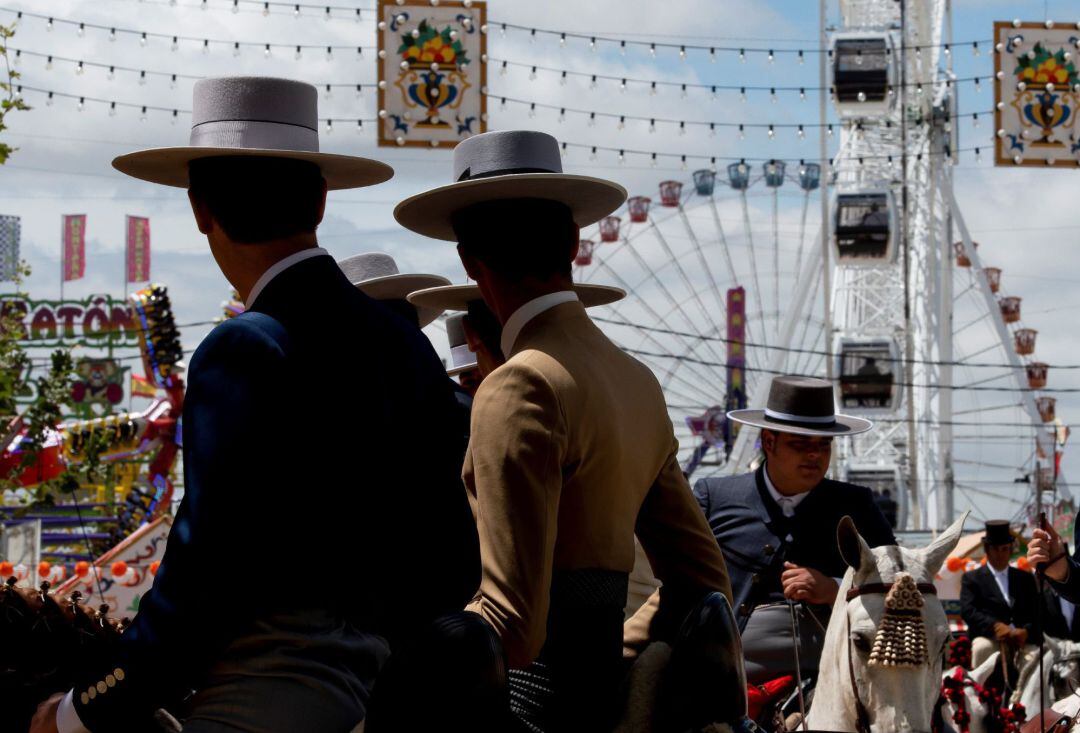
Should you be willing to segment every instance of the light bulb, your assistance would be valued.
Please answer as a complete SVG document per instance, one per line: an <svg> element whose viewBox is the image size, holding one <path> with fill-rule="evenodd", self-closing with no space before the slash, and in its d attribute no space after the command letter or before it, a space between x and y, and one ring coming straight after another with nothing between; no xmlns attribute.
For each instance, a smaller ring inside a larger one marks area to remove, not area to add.
<svg viewBox="0 0 1080 733"><path fill-rule="evenodd" d="M797 134L800 139L804 139L805 137L805 131L803 125L799 125L798 129L797 130Z"/></svg>
<svg viewBox="0 0 1080 733"><path fill-rule="evenodd" d="M747 101L747 96L745 87L741 87L743 88L740 88L740 101L744 103Z"/></svg>
<svg viewBox="0 0 1080 733"><path fill-rule="evenodd" d="M262 13L263 17L268 17L270 13L270 7L269 2L264 2Z"/></svg>
<svg viewBox="0 0 1080 733"><path fill-rule="evenodd" d="M620 92L624 94L627 88L627 83L626 79L622 79L620 83Z"/></svg>
<svg viewBox="0 0 1080 733"><path fill-rule="evenodd" d="M778 99L775 88L770 88L770 101L775 104L778 100Z"/></svg>
<svg viewBox="0 0 1080 733"><path fill-rule="evenodd" d="M172 74L170 80L169 88L171 89L175 89L176 87L177 79L177 75L176 74Z"/></svg>
<svg viewBox="0 0 1080 733"><path fill-rule="evenodd" d="M75 70L77 75L82 75L84 72L84 65L82 61L79 61L77 65Z"/></svg>
<svg viewBox="0 0 1080 733"><path fill-rule="evenodd" d="M144 71L140 71L139 81L138 82L140 86L145 86L147 78L145 69Z"/></svg>
<svg viewBox="0 0 1080 733"><path fill-rule="evenodd" d="M685 122L680 122L679 130L678 134L680 135L678 136L684 136L686 131L686 129Z"/></svg>
<svg viewBox="0 0 1080 733"><path fill-rule="evenodd" d="M294 8L294 18L299 18L301 14L301 10L299 5L295 5Z"/></svg>
<svg viewBox="0 0 1080 733"><path fill-rule="evenodd" d="M47 19L46 27L46 31L51 32L53 29L53 20L51 17Z"/></svg>
<svg viewBox="0 0 1080 733"><path fill-rule="evenodd" d="M680 61L685 61L686 59L686 50L685 46L680 46L679 55Z"/></svg>
<svg viewBox="0 0 1080 733"><path fill-rule="evenodd" d="M326 128L326 133L330 135L333 131L333 124L331 119L327 119Z"/></svg>
<svg viewBox="0 0 1080 733"><path fill-rule="evenodd" d="M589 43L589 50L595 52L596 48L596 37L591 37Z"/></svg>
<svg viewBox="0 0 1080 733"><path fill-rule="evenodd" d="M178 110L173 109L170 119L170 124L175 126L177 122L178 116Z"/></svg>
<svg viewBox="0 0 1080 733"><path fill-rule="evenodd" d="M110 66L107 73L107 80L110 81L114 80L115 76L115 66Z"/></svg>
<svg viewBox="0 0 1080 733"><path fill-rule="evenodd" d="M648 130L649 133L655 133L656 131L656 127L655 120L651 119L650 120Z"/></svg>
<svg viewBox="0 0 1080 733"><path fill-rule="evenodd" d="M740 63L745 63L746 59L745 49L740 49L739 52L739 59Z"/></svg>
<svg viewBox="0 0 1080 733"><path fill-rule="evenodd" d="M85 24L80 22L77 31L77 36L82 39L85 35Z"/></svg>
<svg viewBox="0 0 1080 733"><path fill-rule="evenodd" d="M357 83L356 88L356 97L358 100L362 98L363 89L363 85Z"/></svg>
<svg viewBox="0 0 1080 733"><path fill-rule="evenodd" d="M560 36L559 44L560 48L564 48L566 44L566 37L565 33L561 33Z"/></svg>
<svg viewBox="0 0 1080 733"><path fill-rule="evenodd" d="M170 50L174 52L178 50L178 37L174 36L172 39Z"/></svg>
<svg viewBox="0 0 1080 733"><path fill-rule="evenodd" d="M716 131L715 124L710 122L709 127L709 137L712 138L716 136Z"/></svg>
<svg viewBox="0 0 1080 733"><path fill-rule="evenodd" d="M745 140L745 130L743 124L738 124L738 136L740 140Z"/></svg>
<svg viewBox="0 0 1080 733"><path fill-rule="evenodd" d="M681 98L685 99L688 95L687 85L683 84L681 87Z"/></svg>
<svg viewBox="0 0 1080 733"><path fill-rule="evenodd" d="M620 116L619 120L617 124L617 129L621 131L625 128L625 116Z"/></svg>
<svg viewBox="0 0 1080 733"><path fill-rule="evenodd" d="M625 163L625 154L623 150L620 150L618 156L618 163L621 165Z"/></svg>
<svg viewBox="0 0 1080 733"><path fill-rule="evenodd" d="M534 81L537 77L537 70L535 66L532 66L530 72L529 77L528 77L530 81Z"/></svg>
<svg viewBox="0 0 1080 733"><path fill-rule="evenodd" d="M115 42L117 38L116 28L111 28L107 39L111 42Z"/></svg>
<svg viewBox="0 0 1080 733"><path fill-rule="evenodd" d="M591 78L589 88L593 90L597 89L597 77L598 76L594 75Z"/></svg>
<svg viewBox="0 0 1080 733"><path fill-rule="evenodd" d="M53 106L54 96L53 92L49 91L47 97L46 102L46 106L49 107Z"/></svg>
<svg viewBox="0 0 1080 733"><path fill-rule="evenodd" d="M327 46L326 53L326 58L327 62L333 62L333 55L332 46Z"/></svg>
<svg viewBox="0 0 1080 733"><path fill-rule="evenodd" d="M111 117L115 117L116 115L116 102L114 101L110 103L109 116Z"/></svg>
<svg viewBox="0 0 1080 733"><path fill-rule="evenodd" d="M716 55L715 48L710 48L709 51L709 59L710 63L716 63Z"/></svg>
<svg viewBox="0 0 1080 733"><path fill-rule="evenodd" d="M560 109L560 111L557 119L559 123L561 123L565 122L566 117L566 113L565 109Z"/></svg>
<svg viewBox="0 0 1080 733"><path fill-rule="evenodd" d="M231 9L232 13L236 14L237 13L239 12L239 0L233 0L233 4Z"/></svg>
<svg viewBox="0 0 1080 733"><path fill-rule="evenodd" d="M235 57L239 57L241 52L239 42L234 42L233 55Z"/></svg>
<svg viewBox="0 0 1080 733"><path fill-rule="evenodd" d="M597 148L593 147L591 150L589 158L590 161L596 161L597 159Z"/></svg>
<svg viewBox="0 0 1080 733"><path fill-rule="evenodd" d="M650 44L649 52L651 57L655 59L656 57L656 47L654 43Z"/></svg>
<svg viewBox="0 0 1080 733"><path fill-rule="evenodd" d="M81 112L84 110L85 106L85 102L84 98L80 97L77 106L77 111Z"/></svg>
<svg viewBox="0 0 1080 733"><path fill-rule="evenodd" d="M325 86L325 99L332 99L332 85L328 83Z"/></svg>
<svg viewBox="0 0 1080 733"><path fill-rule="evenodd" d="M295 60L300 60L302 56L302 47L298 45L296 48L294 56Z"/></svg>
<svg viewBox="0 0 1080 733"><path fill-rule="evenodd" d="M53 68L53 61L52 56L48 56L47 59L45 67L46 72L47 71L51 71Z"/></svg>
<svg viewBox="0 0 1080 733"><path fill-rule="evenodd" d="M806 93L805 88L800 88L799 92L800 100L805 100L806 98Z"/></svg>
<svg viewBox="0 0 1080 733"><path fill-rule="evenodd" d="M770 139L773 139L775 136L775 131L773 126L769 125L767 134Z"/></svg>
<svg viewBox="0 0 1080 733"><path fill-rule="evenodd" d="M266 44L264 48L264 58L269 58L271 55L271 48L270 44Z"/></svg>
<svg viewBox="0 0 1080 733"><path fill-rule="evenodd" d="M590 112L590 118L589 116L588 126L590 127L594 127L595 125L595 120L596 116L595 112Z"/></svg>
<svg viewBox="0 0 1080 733"><path fill-rule="evenodd" d="M799 50L797 54L798 64L803 65L805 61L804 53L803 50Z"/></svg>
<svg viewBox="0 0 1080 733"><path fill-rule="evenodd" d="M773 63L775 59L774 51L770 49L768 52L767 56L767 60L769 64Z"/></svg>
<svg viewBox="0 0 1080 733"><path fill-rule="evenodd" d="M140 46L145 47L147 44L147 36L146 32L142 32L140 38Z"/></svg>
<svg viewBox="0 0 1080 733"><path fill-rule="evenodd" d="M140 117L140 121L145 122L147 118L147 109L146 105L141 107Z"/></svg>
<svg viewBox="0 0 1080 733"><path fill-rule="evenodd" d="M530 109L528 114L529 118L535 118L536 112L536 107L535 103L531 103L533 104L530 104Z"/></svg>

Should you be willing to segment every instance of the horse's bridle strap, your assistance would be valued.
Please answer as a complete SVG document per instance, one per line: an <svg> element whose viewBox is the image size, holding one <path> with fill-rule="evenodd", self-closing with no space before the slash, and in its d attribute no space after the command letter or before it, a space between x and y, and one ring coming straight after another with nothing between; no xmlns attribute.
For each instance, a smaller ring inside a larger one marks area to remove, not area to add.
<svg viewBox="0 0 1080 733"><path fill-rule="evenodd" d="M853 586L847 591L846 600L850 601L857 597L867 594L887 594L893 587L893 583L871 583L858 586ZM917 589L924 594L936 594L936 587L931 583L917 583Z"/></svg>

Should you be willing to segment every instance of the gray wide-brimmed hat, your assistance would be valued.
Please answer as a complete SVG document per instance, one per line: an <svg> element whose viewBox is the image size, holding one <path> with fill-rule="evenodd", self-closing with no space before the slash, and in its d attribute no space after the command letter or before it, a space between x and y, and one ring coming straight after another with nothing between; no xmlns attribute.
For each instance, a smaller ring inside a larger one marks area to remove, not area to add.
<svg viewBox="0 0 1080 733"><path fill-rule="evenodd" d="M112 163L117 170L136 178L159 184L185 188L189 186L189 162L198 159L229 156L284 158L310 162L317 165L330 190L371 186L388 180L395 174L391 167L381 162L361 157L319 152L317 90L311 84L282 78L239 76L198 80L194 86L190 145L149 149L118 156Z"/></svg>
<svg viewBox="0 0 1080 733"><path fill-rule="evenodd" d="M388 254L375 252L355 255L344 259L336 263L353 285L370 297L376 300L406 300L409 294L418 289L449 285L449 279L439 275L400 273L394 258ZM422 328L434 321L445 309L431 306L414 304L417 310L419 324Z"/></svg>
<svg viewBox="0 0 1080 733"><path fill-rule="evenodd" d="M836 436L853 435L869 431L873 426L871 420L835 413L834 392L830 382L815 378L796 376L777 376L772 379L766 409L754 409L737 410L726 413L729 419L746 425L792 434L816 436Z"/></svg>
<svg viewBox="0 0 1080 733"><path fill-rule="evenodd" d="M452 214L473 204L496 200L532 198L561 202L569 208L579 228L592 224L616 210L626 199L628 192L619 184L599 178L563 173L559 144L555 138L545 133L530 131L497 131L480 134L463 140L454 148L453 183L415 195L399 203L394 210L394 216L401 225L422 235L448 241L458 241L452 226Z"/></svg>
<svg viewBox="0 0 1080 733"><path fill-rule="evenodd" d="M451 362L447 369L448 376L453 376L465 371L478 368L476 356L469 348L465 334L463 324L464 313L455 313L447 317L445 323L450 349Z"/></svg>
<svg viewBox="0 0 1080 733"><path fill-rule="evenodd" d="M469 302L483 299L478 285L469 285L451 285L429 288L412 292L408 297L409 302L419 307L423 306L442 310L457 311L467 311ZM616 287L600 285L575 283L572 287L582 304L587 308L610 304L623 299L626 295L625 291Z"/></svg>

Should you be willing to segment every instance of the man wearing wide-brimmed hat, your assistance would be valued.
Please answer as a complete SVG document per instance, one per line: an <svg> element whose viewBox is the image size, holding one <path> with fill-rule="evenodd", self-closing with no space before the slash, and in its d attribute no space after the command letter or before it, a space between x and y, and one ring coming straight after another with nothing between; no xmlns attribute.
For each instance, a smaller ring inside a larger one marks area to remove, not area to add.
<svg viewBox="0 0 1080 733"><path fill-rule="evenodd" d="M833 385L824 380L798 376L776 376L771 382L766 408L729 411L730 420L761 430L761 446L766 460L753 472L737 476L705 478L695 483L693 490L727 562L739 625L742 632L748 682L758 685L793 673L792 626L787 599L805 604L825 624L846 566L836 543L837 526L844 515L852 517L859 532L872 547L896 543L892 530L876 505L870 489L824 478L829 468L833 439L869 431L873 426L867 419L835 413ZM816 670L825 630L804 612L800 614L801 662L804 674ZM628 622L628 628L636 629L644 620L636 617ZM647 618L648 604L639 614Z"/></svg>
<svg viewBox="0 0 1080 733"><path fill-rule="evenodd" d="M445 441L427 441L422 462L415 460L415 446L426 434L445 435L454 431L454 402L439 360L423 335L357 290L317 242L315 231L323 215L327 190L369 186L391 178L391 168L373 160L319 152L316 88L284 79L236 77L196 82L190 146L135 152L115 159L115 168L143 180L187 189L195 219L221 269L246 305L246 312L219 325L204 339L191 360L183 418L185 493L153 585L111 659L91 660L52 720L56 700L38 710L37 730L148 730L151 711L195 693L181 708L186 733L241 730L348 731L362 719L373 679L396 640L468 600L479 582L477 539L459 474L461 453Z"/></svg>
<svg viewBox="0 0 1080 733"><path fill-rule="evenodd" d="M461 142L454 151L454 182L408 199L395 208L396 220L417 233L455 243L466 270L502 326L501 349L508 360L483 381L474 400L471 442L463 471L481 536L482 582L478 596L470 606L498 631L510 662L513 711L534 731L602 731L611 724L621 677L621 626L636 531L665 587L697 601L711 592L729 591L723 562L676 460L677 446L661 389L651 371L618 348L589 319L570 279L580 227L593 223L623 204L626 191L613 182L562 173L559 145L550 135L524 130L481 134Z"/></svg>
<svg viewBox="0 0 1080 733"><path fill-rule="evenodd" d="M985 525L982 543L986 561L982 566L964 573L961 585L961 614L971 636L972 659L973 667L977 667L995 651L1002 651L1003 655L1016 670L1024 667L1023 660L1016 655L1037 653L1040 633L1036 620L1040 599L1035 580L1031 573L1010 566L1010 560L1015 547L1015 537L1008 520L988 520Z"/></svg>

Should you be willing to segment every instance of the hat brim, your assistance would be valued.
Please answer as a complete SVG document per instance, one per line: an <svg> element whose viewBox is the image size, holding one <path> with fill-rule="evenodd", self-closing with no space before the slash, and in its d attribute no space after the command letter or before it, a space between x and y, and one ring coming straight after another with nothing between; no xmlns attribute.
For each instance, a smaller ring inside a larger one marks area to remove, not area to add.
<svg viewBox="0 0 1080 733"><path fill-rule="evenodd" d="M189 186L188 164L195 160L217 157L253 157L291 159L309 162L318 166L329 190L339 190L372 186L389 180L394 174L393 168L383 162L361 157L315 152L266 149L211 147L187 147L150 148L119 156L112 161L112 166L121 172L138 179L163 185L184 188Z"/></svg>
<svg viewBox="0 0 1080 733"><path fill-rule="evenodd" d="M860 434L873 429L873 423L869 420L849 415L837 414L833 424L823 424L795 423L773 419L767 416L764 410L758 409L728 411L727 417L736 422L754 427L797 435L834 437Z"/></svg>
<svg viewBox="0 0 1080 733"><path fill-rule="evenodd" d="M402 274L384 276L353 283L359 290L375 300L406 300L409 294L419 289L450 285L450 279L432 274L414 274L406 273ZM437 319L445 309L426 305L422 306L415 304L420 326L424 327Z"/></svg>
<svg viewBox="0 0 1080 733"><path fill-rule="evenodd" d="M469 302L483 299L479 287L473 283L472 285L452 285L424 289L411 293L407 299L415 306L437 308L448 311L467 311ZM625 298L627 292L616 287L592 284L575 284L573 289L584 307L588 308L611 304Z"/></svg>
<svg viewBox="0 0 1080 733"><path fill-rule="evenodd" d="M569 206L578 227L583 228L598 221L619 208L627 198L627 191L617 183L593 177L556 173L528 173L503 175L464 181L443 186L415 195L399 203L394 210L395 219L403 226L424 236L447 241L458 241L451 224L454 213L471 205L488 201L529 198L557 201Z"/></svg>

